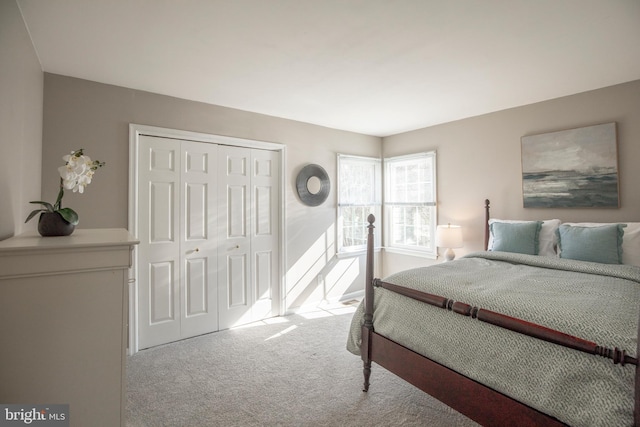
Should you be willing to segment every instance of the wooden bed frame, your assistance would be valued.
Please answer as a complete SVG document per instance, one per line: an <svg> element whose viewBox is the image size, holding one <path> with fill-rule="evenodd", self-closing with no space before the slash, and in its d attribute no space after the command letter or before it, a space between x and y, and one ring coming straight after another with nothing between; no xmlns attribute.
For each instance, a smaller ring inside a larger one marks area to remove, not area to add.
<svg viewBox="0 0 640 427"><path fill-rule="evenodd" d="M537 325L434 295L424 293L374 279L373 266L374 241L373 236L375 218L370 214L367 245L364 325L362 329L361 353L364 366L364 392L368 391L371 371L371 362L375 362L386 369L454 409L482 425L503 426L566 426L556 419L458 373L375 332L373 325L373 303L374 287L381 287L417 300L500 326L521 333L581 351L609 358L615 363L636 365L635 390L634 426L640 427L640 371L637 367L639 361L616 348L611 349ZM489 233L489 200L485 200L485 251L488 247ZM639 328L638 352L640 356L640 332Z"/></svg>

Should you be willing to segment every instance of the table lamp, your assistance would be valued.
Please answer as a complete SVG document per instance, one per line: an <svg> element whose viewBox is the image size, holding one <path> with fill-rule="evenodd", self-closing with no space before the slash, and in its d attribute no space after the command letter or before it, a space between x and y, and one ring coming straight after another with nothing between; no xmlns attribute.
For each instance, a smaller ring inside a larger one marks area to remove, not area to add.
<svg viewBox="0 0 640 427"><path fill-rule="evenodd" d="M438 247L447 248L445 255L445 261L452 261L455 257L455 253L452 248L459 248L463 246L463 240L461 226L448 224L449 225L438 225L436 232L436 244Z"/></svg>

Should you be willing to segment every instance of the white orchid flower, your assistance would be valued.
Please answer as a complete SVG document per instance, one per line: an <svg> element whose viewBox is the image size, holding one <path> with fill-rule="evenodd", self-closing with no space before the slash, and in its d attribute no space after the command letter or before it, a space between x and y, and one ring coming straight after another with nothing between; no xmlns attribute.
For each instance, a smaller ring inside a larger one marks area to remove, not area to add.
<svg viewBox="0 0 640 427"><path fill-rule="evenodd" d="M83 193L86 186L91 183L91 180L95 169L100 166L99 162L92 161L89 156L73 154L63 156L63 160L65 160L66 164L58 169L63 182L62 184L64 188L76 192Z"/></svg>
<svg viewBox="0 0 640 427"><path fill-rule="evenodd" d="M95 171L100 167L104 166L105 162L96 161L92 161L90 157L83 154L83 148L72 152L62 157L65 162L64 166L59 167L58 170L60 177L60 189L56 201L53 205L44 201L33 201L29 203L41 205L41 208L32 211L28 216L25 222L27 222L40 212L56 212L60 214L66 222L76 225L78 222L78 215L72 208L62 208L61 204L65 189L75 192L83 193L86 186L90 184Z"/></svg>

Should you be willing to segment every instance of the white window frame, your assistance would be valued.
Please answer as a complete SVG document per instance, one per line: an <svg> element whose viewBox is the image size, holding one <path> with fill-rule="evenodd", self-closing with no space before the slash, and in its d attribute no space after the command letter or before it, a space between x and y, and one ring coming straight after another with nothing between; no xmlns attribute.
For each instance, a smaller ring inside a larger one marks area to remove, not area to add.
<svg viewBox="0 0 640 427"><path fill-rule="evenodd" d="M385 189L383 206L384 218L384 233L385 251L429 258L433 259L437 259L437 247L435 243L435 235L437 223L437 204L436 159L436 151L431 151L407 155L387 158L384 159L384 189ZM411 161L412 160L423 160L431 163L431 182L432 200L422 200L415 203L410 203L411 206L427 206L432 208L429 224L427 225L429 233L431 237L429 246L425 246L402 244L398 244L394 243L393 228L393 208L398 206L407 205L407 202L394 202L390 201L390 196L394 190L390 188L391 184L391 176L390 167L399 162Z"/></svg>
<svg viewBox="0 0 640 427"><path fill-rule="evenodd" d="M363 223L365 240L363 244L347 246L344 245L344 232L345 228L343 211L348 208L359 207L370 207L369 212L375 214L374 246L379 249L381 239L382 217L382 162L380 158L357 156L342 154L338 154L337 159L337 234L337 256L344 255L352 256L366 252L366 236L368 223L366 217L362 218ZM373 200L366 204L356 203L350 200L343 200L341 196L343 192L342 187L349 184L342 179L342 168L347 162L358 163L368 165L374 168L374 175L373 182L369 182L368 185L373 186Z"/></svg>

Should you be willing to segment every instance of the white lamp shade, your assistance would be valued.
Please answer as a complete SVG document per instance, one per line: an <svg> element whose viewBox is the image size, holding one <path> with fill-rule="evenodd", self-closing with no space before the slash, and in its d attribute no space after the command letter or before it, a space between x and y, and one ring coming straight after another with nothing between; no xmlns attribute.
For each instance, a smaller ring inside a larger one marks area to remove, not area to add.
<svg viewBox="0 0 640 427"><path fill-rule="evenodd" d="M459 248L463 246L463 239L461 227L456 225L452 225L441 225L437 226L436 235L436 244L438 247L449 248Z"/></svg>

